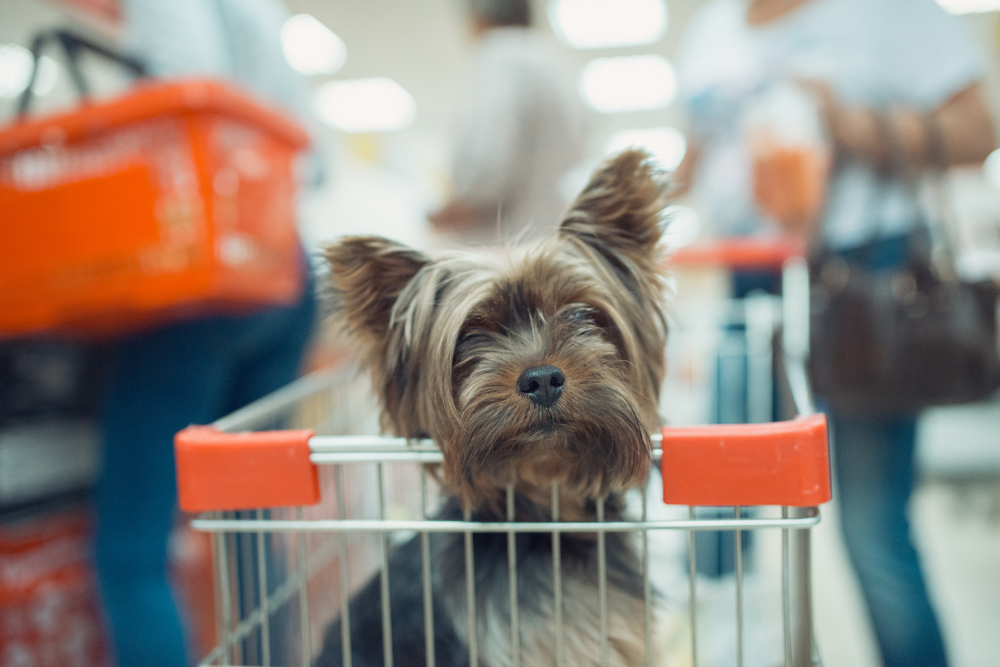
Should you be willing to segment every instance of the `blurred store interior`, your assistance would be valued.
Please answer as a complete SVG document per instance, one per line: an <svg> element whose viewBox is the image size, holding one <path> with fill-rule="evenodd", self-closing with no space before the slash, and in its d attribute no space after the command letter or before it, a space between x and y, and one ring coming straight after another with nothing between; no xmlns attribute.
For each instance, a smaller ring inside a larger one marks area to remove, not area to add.
<svg viewBox="0 0 1000 667"><path fill-rule="evenodd" d="M344 234L380 234L426 250L436 243L427 215L446 203L452 191L449 172L464 77L468 74L472 39L460 0L284 0L291 17L282 32L285 57L304 76L313 113L310 127L322 173L321 183L304 191L299 202L300 230L310 251ZM954 666L995 667L1000 659L1000 452L1000 396L981 403L927 411L920 423L918 456L920 481L910 512ZM562 181L568 199L603 156L635 143L648 147L668 170L676 167L684 156L686 121L679 103L674 63L685 26L703 0L622 0L616 4L582 0L533 0L533 25L553 40L567 65L567 74L587 108L588 137L585 155ZM8 341L0 341L0 524L14 522L28 506L87 487L98 466L91 403L72 392L91 381L76 350L34 348L19 354ZM0 5L0 130L15 121L18 99L31 74L31 38L41 30L62 26L114 46L120 36L120 13L114 0L1 0ZM834 502L814 538L814 606L818 644L825 667L878 667L878 656L836 528ZM953 169L948 177L957 229L957 253L978 272L1000 279L1000 150L979 167ZM987 62L986 93L994 118L1000 124L1000 2L989 0L937 0L968 26ZM54 50L41 60L34 86L35 116L73 108L79 100L59 53ZM675 248L703 241L712 237L712 226L692 199L681 197L668 239ZM129 75L95 57L84 62L96 99L111 99L131 85ZM724 281L704 272L677 280L682 297L721 297ZM0 588L19 545L14 529L0 535ZM175 545L190 556L187 576L197 577L197 540ZM319 367L338 353L321 342L312 353L311 364ZM0 245L7 224L0 209ZM601 15L601 7L613 5L615 12Z"/></svg>

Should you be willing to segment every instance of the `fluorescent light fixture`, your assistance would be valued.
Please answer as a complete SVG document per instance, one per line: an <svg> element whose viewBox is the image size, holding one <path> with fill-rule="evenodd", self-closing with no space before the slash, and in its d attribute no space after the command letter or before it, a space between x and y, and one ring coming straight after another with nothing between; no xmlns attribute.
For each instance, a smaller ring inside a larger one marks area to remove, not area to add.
<svg viewBox="0 0 1000 667"><path fill-rule="evenodd" d="M308 14L298 14L287 19L281 30L281 40L283 52L288 63L296 70L305 75L331 74L341 69L346 62L347 54L346 46L340 38L316 18Z"/></svg>
<svg viewBox="0 0 1000 667"><path fill-rule="evenodd" d="M667 9L664 0L553 0L549 5L549 19L557 36L572 48L583 49L610 48L653 43L661 38L666 30L668 22Z"/></svg>
<svg viewBox="0 0 1000 667"><path fill-rule="evenodd" d="M15 97L21 94L27 85L30 78L33 65L33 60L30 50L18 44L5 44L0 46L0 97Z"/></svg>
<svg viewBox="0 0 1000 667"><path fill-rule="evenodd" d="M1000 0L937 0L938 4L948 12L952 14L979 13L1000 10Z"/></svg>
<svg viewBox="0 0 1000 667"><path fill-rule="evenodd" d="M416 114L416 104L413 96L392 79L385 77L337 81L325 84L317 91L316 100L317 113L322 120L333 127L351 133L391 131L402 129L410 125Z"/></svg>
<svg viewBox="0 0 1000 667"><path fill-rule="evenodd" d="M658 109L668 106L676 96L677 82L673 66L664 58L658 55L642 55L594 59L584 69L580 78L580 89L584 100L594 109L603 113L615 113Z"/></svg>
<svg viewBox="0 0 1000 667"><path fill-rule="evenodd" d="M649 152L659 165L664 169L672 171L678 167L686 152L686 140L683 134L675 128L667 127L657 127L648 129L626 130L617 132L611 136L606 146L606 152L611 153L616 153L630 147L642 148Z"/></svg>

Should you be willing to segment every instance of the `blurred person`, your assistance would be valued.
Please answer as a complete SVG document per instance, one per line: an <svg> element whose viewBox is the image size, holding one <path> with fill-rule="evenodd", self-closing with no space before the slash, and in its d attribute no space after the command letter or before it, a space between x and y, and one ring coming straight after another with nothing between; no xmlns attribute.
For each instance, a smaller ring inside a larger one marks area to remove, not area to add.
<svg viewBox="0 0 1000 667"><path fill-rule="evenodd" d="M181 667L192 664L181 618L168 581L168 539L178 514L172 436L189 424L206 424L292 381L298 374L303 353L313 325L314 301L311 279L306 278L298 301L289 307L274 307L243 315L218 315L175 323L117 340L111 347L107 383L100 415L103 441L102 468L95 492L97 519L94 562L119 667ZM148 65L151 75L166 78L205 76L228 79L304 118L307 112L303 84L284 60L278 34L287 13L277 0L123 0L126 45ZM304 276L310 275L304 252L301 263Z"/></svg>
<svg viewBox="0 0 1000 667"><path fill-rule="evenodd" d="M745 114L757 95L775 82L797 82L814 92L834 153L826 197L814 228L799 226L815 247L834 251L850 263L881 270L901 266L907 259L909 240L923 219L910 175L903 173L935 163L934 144L941 146L946 165L981 162L995 146L994 128L982 93L983 63L966 28L931 0L713 0L694 15L683 39L679 66L682 94L691 123L690 150L677 176L694 191L720 236L767 233L779 227L763 215L754 199L750 150L744 135ZM914 482L914 450L917 415L856 415L829 411L834 447L834 467L842 528L852 565L858 575L885 667L945 666L946 652L911 537L907 509Z"/></svg>
<svg viewBox="0 0 1000 667"><path fill-rule="evenodd" d="M583 109L571 78L561 67L557 48L531 25L530 1L526 0L466 0L475 46L470 84L452 162L453 194L447 204L429 216L433 228L461 242L492 245L513 243L540 238L553 231L567 204L560 190L562 177L582 158L585 147L585 121Z"/></svg>

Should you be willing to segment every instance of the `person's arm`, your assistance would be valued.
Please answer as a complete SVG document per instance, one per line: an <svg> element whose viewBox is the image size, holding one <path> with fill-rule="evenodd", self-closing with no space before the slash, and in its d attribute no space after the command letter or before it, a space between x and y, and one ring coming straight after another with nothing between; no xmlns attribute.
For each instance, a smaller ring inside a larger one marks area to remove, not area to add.
<svg viewBox="0 0 1000 667"><path fill-rule="evenodd" d="M980 163L996 146L996 131L980 85L976 83L958 92L935 109L926 113L911 108L897 107L884 112L865 107L845 105L838 101L827 86L813 83L809 86L818 94L836 150L850 158L887 168L898 159L918 168L932 163L942 166Z"/></svg>

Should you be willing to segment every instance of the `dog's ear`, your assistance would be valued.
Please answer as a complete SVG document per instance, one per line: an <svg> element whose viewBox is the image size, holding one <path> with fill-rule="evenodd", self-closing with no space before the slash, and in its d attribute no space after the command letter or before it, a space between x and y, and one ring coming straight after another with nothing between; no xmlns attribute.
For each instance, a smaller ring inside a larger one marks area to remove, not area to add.
<svg viewBox="0 0 1000 667"><path fill-rule="evenodd" d="M575 200L560 227L560 236L575 236L606 255L624 254L633 260L658 261L658 245L661 237L660 214L666 203L666 179L664 174L656 167L648 154L641 150L629 149L608 160L595 173L588 184Z"/></svg>
<svg viewBox="0 0 1000 667"><path fill-rule="evenodd" d="M384 338L388 332L393 306L408 283L431 260L421 253L391 240L375 236L344 238L326 248L325 257L331 269L331 288L334 311L344 318L349 329L356 335Z"/></svg>

